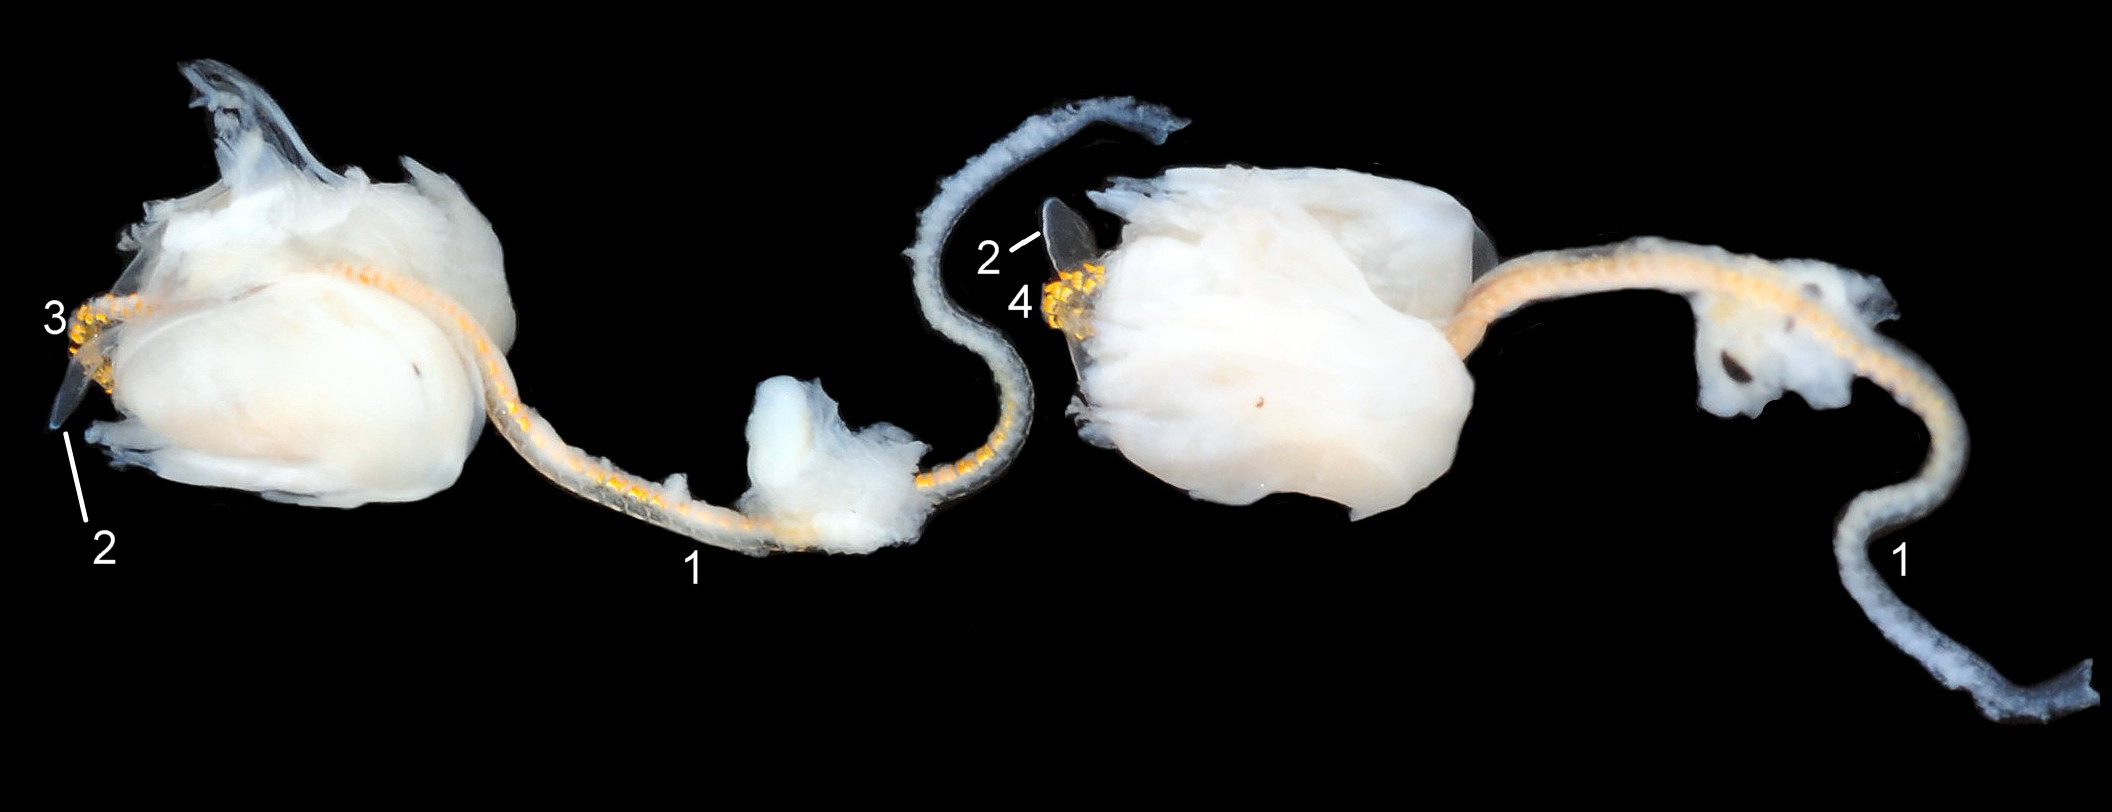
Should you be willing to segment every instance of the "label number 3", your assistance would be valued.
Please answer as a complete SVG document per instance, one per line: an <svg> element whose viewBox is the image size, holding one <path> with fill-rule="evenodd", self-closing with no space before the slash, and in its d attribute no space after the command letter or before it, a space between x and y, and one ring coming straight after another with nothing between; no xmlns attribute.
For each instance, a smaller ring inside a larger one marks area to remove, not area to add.
<svg viewBox="0 0 2112 812"><path fill-rule="evenodd" d="M45 306L52 309L51 317L56 324L44 328L48 335L58 335L64 333L67 327L64 304L57 300L49 300Z"/></svg>

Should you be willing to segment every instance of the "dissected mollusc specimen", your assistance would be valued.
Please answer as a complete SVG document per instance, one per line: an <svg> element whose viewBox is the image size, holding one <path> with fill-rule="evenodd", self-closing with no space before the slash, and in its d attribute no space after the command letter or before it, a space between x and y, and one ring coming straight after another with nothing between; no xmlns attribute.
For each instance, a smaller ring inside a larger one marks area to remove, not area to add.
<svg viewBox="0 0 2112 812"><path fill-rule="evenodd" d="M707 543L752 553L782 550L861 552L915 540L934 506L985 486L1015 457L1028 425L1031 384L1010 346L947 299L938 281L937 248L967 205L1010 170L1090 124L1107 121L1159 140L1182 123L1162 109L1120 98L1085 102L1036 117L941 185L909 253L925 315L936 329L986 358L999 380L1000 418L987 443L953 463L918 471L926 446L892 425L850 430L818 383L773 378L760 384L747 430L751 487L734 510L693 499L680 473L655 483L564 443L547 419L523 403L505 354L515 323L497 240L487 222L450 179L405 158L408 184L374 183L357 168L337 174L316 162L270 97L243 75L216 61L181 66L215 125L221 180L192 196L154 203L120 246L137 254L112 291L80 306L69 324L75 357L52 411L51 425L63 424L91 382L106 388L125 420L92 425L85 436L109 448L114 464L140 466L179 482L252 490L279 501L333 507L419 499L452 485L486 418L538 471L573 493Z"/></svg>
<svg viewBox="0 0 2112 812"><path fill-rule="evenodd" d="M1344 503L1356 519L1402 504L1449 466L1472 395L1464 363L1492 321L1530 302L1611 290L1652 288L1688 296L1696 316L1700 406L1717 416L1754 415L1788 390L1820 409L1847 406L1854 377L1869 378L1927 423L1930 452L1915 478L1856 496L1837 524L1834 549L1845 586L1879 630L1947 686L1968 691L1989 719L2043 721L2097 704L2089 659L2038 686L2018 687L1900 601L1870 564L1868 544L1878 534L1928 514L1950 494L1962 472L1967 443L1963 419L1950 392L1926 364L1873 328L1896 313L1881 282L1811 259L1776 262L1658 239L1520 257L1474 280L1484 243L1464 209L1446 195L1414 184L1342 171L1186 168L1149 181L1119 180L1092 201L1127 220L1119 247L1097 259L1077 215L1052 200L1043 210L1058 277L1045 287L1044 316L1071 341L1082 393L1073 408L1086 440L1114 447L1145 470L1206 500L1242 505L1273 491L1308 493Z"/></svg>

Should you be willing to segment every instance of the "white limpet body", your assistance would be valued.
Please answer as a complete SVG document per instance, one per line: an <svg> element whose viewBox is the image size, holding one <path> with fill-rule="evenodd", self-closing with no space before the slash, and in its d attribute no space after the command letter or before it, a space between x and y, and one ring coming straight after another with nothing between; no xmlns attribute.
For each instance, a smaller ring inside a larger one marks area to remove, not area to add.
<svg viewBox="0 0 2112 812"><path fill-rule="evenodd" d="M393 297L345 280L301 273L228 302L187 300L188 310L131 322L112 364L113 399L126 420L91 425L85 437L108 447L116 463L142 466L176 482L261 491L267 498L312 506L351 507L366 503L419 500L453 484L484 422L476 373L443 331L423 314Z"/></svg>
<svg viewBox="0 0 2112 812"><path fill-rule="evenodd" d="M1399 506L1447 470L1472 401L1472 380L1440 330L1472 282L1477 230L1470 213L1453 198L1427 186L1341 170L1227 168L1178 168L1150 181L1124 180L1090 197L1098 206L1127 220L1120 247L1105 258L1105 280L1093 298L1082 376L1082 433L1087 439L1116 448L1140 467L1206 501L1245 505L1276 491L1303 493L1343 503L1357 519Z"/></svg>
<svg viewBox="0 0 2112 812"><path fill-rule="evenodd" d="M356 167L340 175L313 162L269 99L216 63L192 63L183 70L214 114L221 181L188 197L153 203L120 246L138 252L118 288L150 306L100 337L96 351L109 358L112 396L126 420L92 425L86 439L108 446L116 463L142 466L177 482L252 490L279 501L333 507L420 499L452 485L484 422L476 370L439 325L404 301L316 269L339 264L380 266L442 292L475 317L501 352L512 340L514 321L497 237L453 181L406 158L407 183L373 183Z"/></svg>

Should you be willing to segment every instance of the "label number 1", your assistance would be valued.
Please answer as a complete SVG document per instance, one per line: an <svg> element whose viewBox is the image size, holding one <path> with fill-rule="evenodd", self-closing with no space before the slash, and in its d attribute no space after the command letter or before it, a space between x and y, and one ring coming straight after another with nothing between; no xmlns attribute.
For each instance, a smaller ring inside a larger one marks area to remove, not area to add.
<svg viewBox="0 0 2112 812"><path fill-rule="evenodd" d="M692 585L698 584L698 555L696 551L692 551L684 560L692 565Z"/></svg>
<svg viewBox="0 0 2112 812"><path fill-rule="evenodd" d="M1893 549L1892 553L1897 554L1900 558L1900 574L1902 578L1906 575L1906 561L1905 550L1906 544L1903 542Z"/></svg>

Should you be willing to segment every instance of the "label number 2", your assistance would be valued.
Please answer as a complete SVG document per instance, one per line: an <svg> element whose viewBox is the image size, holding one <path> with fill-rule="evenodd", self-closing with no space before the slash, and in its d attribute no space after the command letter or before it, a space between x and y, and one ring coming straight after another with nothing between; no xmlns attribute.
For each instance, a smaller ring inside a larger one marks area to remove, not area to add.
<svg viewBox="0 0 2112 812"><path fill-rule="evenodd" d="M990 257L984 261L977 271L978 275L992 275L1000 273L999 269L991 268L990 265L998 259L1000 253L998 242L987 240L979 242L977 247L979 251L987 246L992 253Z"/></svg>
<svg viewBox="0 0 2112 812"><path fill-rule="evenodd" d="M107 537L109 542L92 563L98 565L113 565L117 563L113 558L104 558L114 549L115 541L114 533L107 530L96 531L94 538L99 539Z"/></svg>

